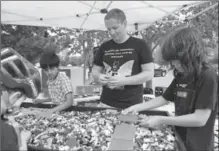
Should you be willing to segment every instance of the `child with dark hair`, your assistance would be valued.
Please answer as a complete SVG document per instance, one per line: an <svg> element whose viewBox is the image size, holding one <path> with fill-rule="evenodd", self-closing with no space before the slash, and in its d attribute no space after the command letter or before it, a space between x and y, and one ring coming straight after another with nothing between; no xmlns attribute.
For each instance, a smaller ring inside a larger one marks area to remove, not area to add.
<svg viewBox="0 0 219 151"><path fill-rule="evenodd" d="M48 102L52 101L53 104L56 104L59 105L51 109L47 110L47 112L43 113L46 116L50 116L52 113L61 111L73 105L73 88L70 80L67 76L66 74L59 72L59 65L60 61L59 58L55 52L51 51L47 51L43 53L40 59L40 66L46 74L48 77L48 83L47 81L49 94L50 97L46 98L38 98L32 101L35 103L39 103Z"/></svg>
<svg viewBox="0 0 219 151"><path fill-rule="evenodd" d="M4 115L9 108L12 107L15 102L24 100L25 98L23 95L22 97L20 92L15 92L9 93L9 92L4 85L0 84L1 105L1 146L0 150L9 151L9 150L12 151L23 151L27 150L27 142L29 139L31 135L31 134L29 131L21 130L18 124L9 124L10 122L6 119L4 117ZM18 98L19 96L19 100Z"/></svg>
<svg viewBox="0 0 219 151"><path fill-rule="evenodd" d="M124 114L137 112L163 106L169 101L173 101L175 105L175 116L166 117L162 116L152 116L142 120L141 125L154 128L162 126L163 124L176 126L176 130L180 135L188 151L207 150L214 151L214 127L217 110L218 98L218 78L215 71L205 62L205 49L201 35L197 29L188 27L182 27L184 28L179 28L168 35L164 40L161 47L162 55L164 60L170 62L174 69L175 77L172 82L163 95L150 101L133 106L124 110Z"/></svg>

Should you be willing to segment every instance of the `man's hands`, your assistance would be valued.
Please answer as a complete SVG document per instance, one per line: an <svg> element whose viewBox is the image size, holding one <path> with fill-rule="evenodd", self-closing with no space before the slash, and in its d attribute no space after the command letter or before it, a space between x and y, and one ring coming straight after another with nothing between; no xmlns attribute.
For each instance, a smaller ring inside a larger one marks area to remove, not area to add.
<svg viewBox="0 0 219 151"><path fill-rule="evenodd" d="M107 85L109 80L110 76L108 76L104 74L100 74L99 77L99 82L103 85Z"/></svg>
<svg viewBox="0 0 219 151"><path fill-rule="evenodd" d="M114 75L116 76L111 76L109 79L108 84L109 88L114 88L126 85L126 80L128 79L124 76Z"/></svg>
<svg viewBox="0 0 219 151"><path fill-rule="evenodd" d="M128 79L124 76L114 75L116 76L109 76L104 74L100 74L99 77L99 81L102 85L106 85L110 88L112 89L122 86L126 85L126 80Z"/></svg>

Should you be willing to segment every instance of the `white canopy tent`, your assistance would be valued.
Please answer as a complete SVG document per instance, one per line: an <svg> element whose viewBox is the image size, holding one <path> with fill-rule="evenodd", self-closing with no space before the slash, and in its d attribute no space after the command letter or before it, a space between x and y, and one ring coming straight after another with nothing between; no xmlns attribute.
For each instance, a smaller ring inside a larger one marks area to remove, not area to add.
<svg viewBox="0 0 219 151"><path fill-rule="evenodd" d="M155 22L160 20L164 17L168 15L173 15L179 20L184 20L184 17L176 14L177 11L188 8L192 6L207 2L209 1L1 1L1 24L23 25L34 26L61 27L72 29L95 30L106 30L104 23L104 17L107 11L113 8L117 8L122 9L125 13L127 17L128 27L128 31L134 32L135 31L140 31L146 28ZM200 13L196 14L199 15Z"/></svg>
<svg viewBox="0 0 219 151"><path fill-rule="evenodd" d="M186 7L189 7L193 5L198 5L204 1L197 1L1 1L1 23L4 24L27 25L34 26L65 27L70 29L74 28L88 30L105 30L104 20L105 12L113 8L117 8L122 9L125 13L127 17L128 25L128 30L131 31L141 30L144 29L156 21L161 19L165 16L171 14L175 16L179 19L186 19L180 17L182 16L177 16L174 12Z"/></svg>

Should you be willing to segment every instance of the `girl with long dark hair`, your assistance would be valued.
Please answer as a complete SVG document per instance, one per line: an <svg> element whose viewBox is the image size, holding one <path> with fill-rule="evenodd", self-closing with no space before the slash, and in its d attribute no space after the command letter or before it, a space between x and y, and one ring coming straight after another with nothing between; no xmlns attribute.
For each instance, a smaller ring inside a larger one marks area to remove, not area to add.
<svg viewBox="0 0 219 151"><path fill-rule="evenodd" d="M162 55L163 59L171 64L174 68L174 75L175 77L172 82L163 95L145 103L138 104L124 110L123 114L137 112L163 106L169 101L175 102L175 116L166 117L164 116L151 116L139 122L140 124L149 127L155 128L164 125L171 125L176 126L176 130L180 135L188 151L207 150L214 150L214 125L217 112L218 94L218 83L217 74L205 60L205 49L201 35L197 29L189 27L183 27L175 30L165 37L161 47Z"/></svg>

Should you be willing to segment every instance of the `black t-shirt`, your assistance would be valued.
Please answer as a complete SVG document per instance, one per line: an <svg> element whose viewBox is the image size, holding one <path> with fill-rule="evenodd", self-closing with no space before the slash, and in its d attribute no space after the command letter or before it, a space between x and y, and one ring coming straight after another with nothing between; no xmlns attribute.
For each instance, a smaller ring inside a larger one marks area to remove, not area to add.
<svg viewBox="0 0 219 151"><path fill-rule="evenodd" d="M19 150L18 143L17 135L14 128L10 125L5 122L6 121L1 120L1 124L0 122L1 126L1 150L4 151L17 151Z"/></svg>
<svg viewBox="0 0 219 151"><path fill-rule="evenodd" d="M187 105L182 105L185 100L186 102L186 99L173 99L177 97L176 95L181 95L182 98L184 93L178 93L177 94L176 89L181 86L186 87L182 90L188 89L186 90L195 90L195 98L194 107L192 112L196 109L205 109L207 108L212 110L211 114L205 126L201 127L176 127L176 129L179 133L184 141L185 144L188 150L213 150L214 146L214 128L215 120L217 112L218 98L218 81L216 73L210 68L208 67L203 67L203 69L200 77L198 80L191 83L184 83L184 84L177 78L174 79L163 95L163 96L166 100L173 101L175 104L175 108L176 112L180 112L180 110L186 110L185 115L188 110L189 109L187 108L191 106L188 101ZM175 103L180 101L179 100L183 102L181 103L177 103L179 104ZM196 87L197 83L199 85Z"/></svg>
<svg viewBox="0 0 219 151"><path fill-rule="evenodd" d="M101 46L95 57L94 62L95 65L103 67L106 74L111 76L115 75L130 76L138 74L141 72L141 65L147 63L153 62L152 53L146 42L138 38L130 37L125 43L119 44L111 40L104 43ZM126 108L132 105L139 103L143 101L142 94L143 96L143 84L137 85L127 85L123 87L116 89L110 89L106 86L103 86L103 90L101 96L100 101L111 106L119 108Z"/></svg>

